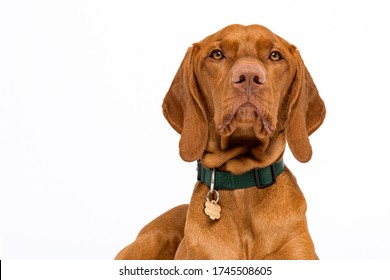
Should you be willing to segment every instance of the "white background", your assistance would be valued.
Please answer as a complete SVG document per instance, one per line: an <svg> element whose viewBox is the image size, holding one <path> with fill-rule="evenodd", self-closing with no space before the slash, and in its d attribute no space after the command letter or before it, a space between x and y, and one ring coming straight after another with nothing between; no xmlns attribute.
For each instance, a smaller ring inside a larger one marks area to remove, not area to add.
<svg viewBox="0 0 390 280"><path fill-rule="evenodd" d="M188 46L231 23L263 24L298 47L327 107L327 117L323 125L311 138L314 154L312 160L306 164L298 163L287 150L285 161L296 176L308 203L308 223L319 256L323 259L390 259L390 206L388 166L390 135L388 131L389 109L389 19L386 1L236 1L82 1L3 1L0 5L0 256L6 259L112 259L120 249L132 241L145 224L170 208L189 201L196 180L195 163L182 163L178 153L178 134L168 125L161 112L162 101Z"/></svg>

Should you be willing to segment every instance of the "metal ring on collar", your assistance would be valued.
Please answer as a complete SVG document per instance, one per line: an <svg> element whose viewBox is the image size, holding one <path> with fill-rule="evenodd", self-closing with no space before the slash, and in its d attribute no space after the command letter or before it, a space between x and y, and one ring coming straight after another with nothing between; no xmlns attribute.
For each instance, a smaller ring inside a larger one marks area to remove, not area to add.
<svg viewBox="0 0 390 280"><path fill-rule="evenodd" d="M206 200L210 201L210 200L209 196L215 193L216 197L215 199L210 199L213 200L217 203L219 200L219 195L218 190L217 192L214 188L215 184L215 169L213 169L211 180L210 186L210 190L207 194L206 196Z"/></svg>
<svg viewBox="0 0 390 280"><path fill-rule="evenodd" d="M210 190L207 194L206 196L206 200L209 201L215 201L215 203L218 203L220 197L218 191L215 190L213 191ZM210 196L214 194L214 192L216 196L215 199L213 198L210 199Z"/></svg>

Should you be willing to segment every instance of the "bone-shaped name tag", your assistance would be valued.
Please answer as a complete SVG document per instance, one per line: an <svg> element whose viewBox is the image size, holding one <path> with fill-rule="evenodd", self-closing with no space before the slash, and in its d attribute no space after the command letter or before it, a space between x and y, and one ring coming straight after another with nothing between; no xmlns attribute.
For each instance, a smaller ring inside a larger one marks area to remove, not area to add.
<svg viewBox="0 0 390 280"><path fill-rule="evenodd" d="M211 201L207 199L205 203L205 207L204 211L207 216L212 220L218 219L220 218L221 208L217 203L215 200L211 200Z"/></svg>

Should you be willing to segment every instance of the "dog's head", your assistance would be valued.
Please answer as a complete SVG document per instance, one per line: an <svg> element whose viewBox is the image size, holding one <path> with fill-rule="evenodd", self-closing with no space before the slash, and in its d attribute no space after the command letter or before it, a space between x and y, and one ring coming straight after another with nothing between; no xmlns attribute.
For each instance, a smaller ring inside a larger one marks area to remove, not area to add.
<svg viewBox="0 0 390 280"><path fill-rule="evenodd" d="M238 173L244 172L251 168L271 164L281 157L284 151L286 140L294 156L303 163L311 159L312 151L308 136L322 124L325 116L325 106L319 95L315 85L296 48L264 27L257 25L246 26L231 25L195 44L188 50L182 63L164 100L163 111L166 118L171 125L181 136L179 148L181 157L186 161L192 161L202 158L203 164L210 168L218 168Z"/></svg>

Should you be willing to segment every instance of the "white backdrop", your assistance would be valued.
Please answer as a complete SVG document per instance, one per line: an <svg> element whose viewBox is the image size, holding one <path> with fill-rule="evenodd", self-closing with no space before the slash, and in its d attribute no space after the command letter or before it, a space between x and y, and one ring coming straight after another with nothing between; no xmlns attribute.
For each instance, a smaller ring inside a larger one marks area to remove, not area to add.
<svg viewBox="0 0 390 280"><path fill-rule="evenodd" d="M385 1L246 1L98 1L94 0L54 1L2 1L0 6L0 257L7 259L112 259L120 249L132 241L143 226L158 215L175 206L189 201L196 180L195 163L182 163L178 153L178 134L168 125L161 112L162 100L189 45L231 23L263 24L298 47L327 107L327 117L324 124L311 138L314 154L312 160L306 164L299 163L286 151L285 162L296 176L308 203L308 223L318 254L323 259L390 259L390 216L388 163L390 135L388 131L389 109L389 19Z"/></svg>

